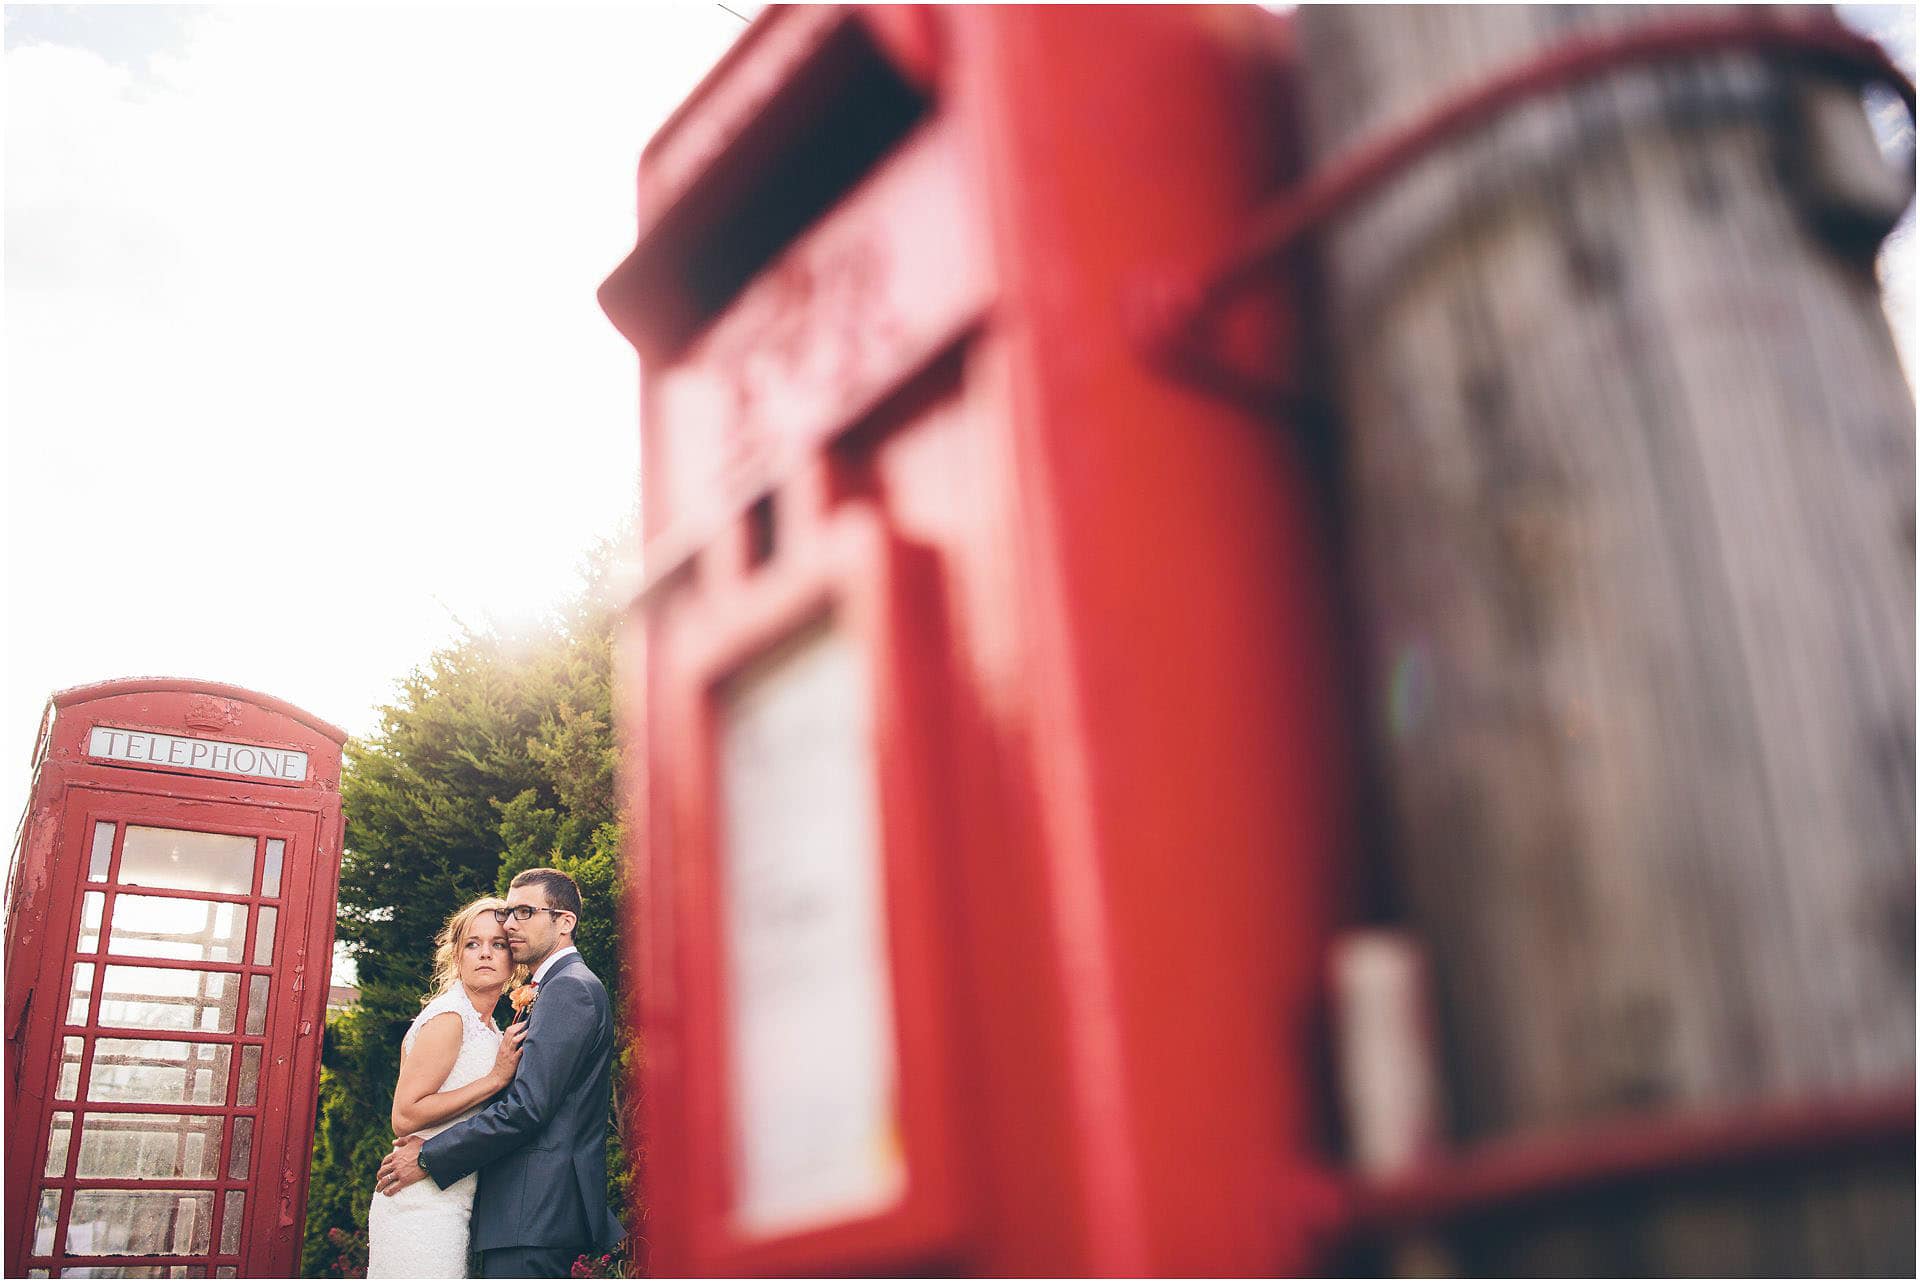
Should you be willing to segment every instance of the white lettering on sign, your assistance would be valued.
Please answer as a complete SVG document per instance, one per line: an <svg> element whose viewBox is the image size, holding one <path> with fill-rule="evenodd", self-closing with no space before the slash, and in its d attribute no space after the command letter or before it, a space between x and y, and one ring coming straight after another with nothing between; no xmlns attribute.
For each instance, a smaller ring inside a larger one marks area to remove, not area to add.
<svg viewBox="0 0 1920 1283"><path fill-rule="evenodd" d="M302 781L307 776L308 758L306 752L99 726L91 728L87 752L93 758L194 769L287 781Z"/></svg>
<svg viewBox="0 0 1920 1283"><path fill-rule="evenodd" d="M727 685L721 704L722 881L730 998L730 1071L737 1111L731 1122L735 1173L733 1218L740 1231L761 1237L885 1211L905 1195L907 1175L897 1116L897 1068L884 910L875 755L867 687L857 648L829 623L809 627Z"/></svg>

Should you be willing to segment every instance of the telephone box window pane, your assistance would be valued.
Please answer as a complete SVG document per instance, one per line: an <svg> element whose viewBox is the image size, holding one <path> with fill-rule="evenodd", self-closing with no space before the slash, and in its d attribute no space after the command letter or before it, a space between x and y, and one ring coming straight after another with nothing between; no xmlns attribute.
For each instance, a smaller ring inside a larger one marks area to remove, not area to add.
<svg viewBox="0 0 1920 1283"><path fill-rule="evenodd" d="M277 909L273 907L265 907L260 910L252 961L254 965L262 966L271 965L277 924Z"/></svg>
<svg viewBox="0 0 1920 1283"><path fill-rule="evenodd" d="M83 1025L87 1023L88 1009L93 987L94 963L76 963L73 970L73 981L66 1022L71 1025Z"/></svg>
<svg viewBox="0 0 1920 1283"><path fill-rule="evenodd" d="M244 1181L253 1160L253 1118L235 1118L234 1123L234 1149L227 1159L227 1176L236 1181Z"/></svg>
<svg viewBox="0 0 1920 1283"><path fill-rule="evenodd" d="M257 1046L246 1046L241 1049L241 1066L237 1097L237 1104L244 1106L255 1106L261 1063L261 1048Z"/></svg>
<svg viewBox="0 0 1920 1283"><path fill-rule="evenodd" d="M109 871L115 827L112 822L95 822L89 863L88 882L106 882Z"/></svg>
<svg viewBox="0 0 1920 1283"><path fill-rule="evenodd" d="M245 1180L249 1171L254 1125L253 1117L242 1117L234 1119L232 1143L228 1174L230 1179Z"/></svg>
<svg viewBox="0 0 1920 1283"><path fill-rule="evenodd" d="M244 1191L232 1190L227 1193L221 1228L220 1252L230 1254L239 1252L244 1219L245 1195Z"/></svg>
<svg viewBox="0 0 1920 1283"><path fill-rule="evenodd" d="M233 1033L237 1014L238 978L234 973L108 965L105 971L99 1023L104 1026Z"/></svg>
<svg viewBox="0 0 1920 1283"><path fill-rule="evenodd" d="M244 895L251 894L254 866L255 840L247 837L129 825L123 843L119 881L123 884Z"/></svg>
<svg viewBox="0 0 1920 1283"><path fill-rule="evenodd" d="M122 894L116 898L109 941L110 953L194 961L239 962L244 946L248 908L228 903Z"/></svg>
<svg viewBox="0 0 1920 1283"><path fill-rule="evenodd" d="M198 1115L88 1113L81 1136L76 1177L82 1179L159 1179L216 1180L223 1117Z"/></svg>
<svg viewBox="0 0 1920 1283"><path fill-rule="evenodd" d="M124 1103L169 1104L225 1104L232 1049L225 1045L167 1041L102 1038L97 1042L87 1095L90 1101Z"/></svg>
<svg viewBox="0 0 1920 1283"><path fill-rule="evenodd" d="M94 953L98 951L98 943L101 923L104 911L104 894L100 892L88 892L83 895L81 921L75 950L80 953Z"/></svg>
<svg viewBox="0 0 1920 1283"><path fill-rule="evenodd" d="M264 1033L268 991L268 977L264 975L255 975L250 978L249 995L245 1032L250 1035L259 1035Z"/></svg>
<svg viewBox="0 0 1920 1283"><path fill-rule="evenodd" d="M51 1253L57 1228L60 1194L58 1190L44 1190L40 1197L36 1218L33 1254L45 1256Z"/></svg>
<svg viewBox="0 0 1920 1283"><path fill-rule="evenodd" d="M43 1174L50 1177L61 1177L65 1175L73 1115L67 1112L55 1112L52 1117L49 1139L48 1155Z"/></svg>
<svg viewBox="0 0 1920 1283"><path fill-rule="evenodd" d="M751 1234L766 1234L887 1209L905 1195L906 1175L897 1140L894 1040L884 926L875 758L867 689L859 650L829 622L805 630L725 684L719 706L726 955L733 992L729 1070L738 1103L734 1147L737 1224Z"/></svg>
<svg viewBox="0 0 1920 1283"><path fill-rule="evenodd" d="M83 1046L82 1037L68 1036L63 1039L62 1059L55 1098L59 1100L76 1100Z"/></svg>
<svg viewBox="0 0 1920 1283"><path fill-rule="evenodd" d="M282 839L269 839L266 843L266 855L263 873L261 895L269 898L279 896L285 844Z"/></svg>
<svg viewBox="0 0 1920 1283"><path fill-rule="evenodd" d="M164 1190L80 1190L75 1193L64 1250L75 1255L127 1255L204 1254L209 1248L212 1191Z"/></svg>
<svg viewBox="0 0 1920 1283"><path fill-rule="evenodd" d="M34 1279L38 1278L42 1279L50 1277L49 1272L45 1269L31 1269L26 1272L26 1277L30 1279Z"/></svg>
<svg viewBox="0 0 1920 1283"><path fill-rule="evenodd" d="M236 1277L236 1272L235 1267L229 1266L221 1266L216 1269L215 1278L232 1278Z"/></svg>

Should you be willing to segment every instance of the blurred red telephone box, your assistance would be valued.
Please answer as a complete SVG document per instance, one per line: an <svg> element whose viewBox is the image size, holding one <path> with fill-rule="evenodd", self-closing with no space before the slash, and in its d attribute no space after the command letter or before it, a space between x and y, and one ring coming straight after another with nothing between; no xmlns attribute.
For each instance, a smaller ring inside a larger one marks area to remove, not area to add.
<svg viewBox="0 0 1920 1283"><path fill-rule="evenodd" d="M199 1277L283 1277L298 1272L343 829L338 783L344 733L279 700L230 686L139 678L77 688L53 696L35 753L36 780L10 877L6 931L6 1273L13 1278L101 1272Z"/></svg>
<svg viewBox="0 0 1920 1283"><path fill-rule="evenodd" d="M1288 1200L1288 1176L1321 1145L1314 1031L1320 964L1334 917L1346 774L1325 553L1309 464L1273 422L1178 386L1141 358L1132 313L1154 269L1204 259L1227 244L1286 168L1281 20L1256 9L810 8L768 10L650 143L640 165L638 245L601 289L603 307L642 355L644 586L632 608L618 666L637 885L643 1237L653 1274L1267 1274L1308 1268L1312 1210ZM1264 339L1284 351L1288 318L1268 316Z"/></svg>

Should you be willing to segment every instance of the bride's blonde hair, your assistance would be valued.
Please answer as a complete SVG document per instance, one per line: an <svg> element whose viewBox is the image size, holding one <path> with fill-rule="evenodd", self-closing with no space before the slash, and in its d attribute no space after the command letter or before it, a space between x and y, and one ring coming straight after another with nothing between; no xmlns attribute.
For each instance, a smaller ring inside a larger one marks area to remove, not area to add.
<svg viewBox="0 0 1920 1283"><path fill-rule="evenodd" d="M458 959L462 945L473 923L481 914L508 908L507 902L497 897L487 896L475 900L455 911L435 938L434 966L428 993L422 1000L423 1006L449 991L459 982ZM524 981L528 969L521 965L510 965L507 982L509 988Z"/></svg>

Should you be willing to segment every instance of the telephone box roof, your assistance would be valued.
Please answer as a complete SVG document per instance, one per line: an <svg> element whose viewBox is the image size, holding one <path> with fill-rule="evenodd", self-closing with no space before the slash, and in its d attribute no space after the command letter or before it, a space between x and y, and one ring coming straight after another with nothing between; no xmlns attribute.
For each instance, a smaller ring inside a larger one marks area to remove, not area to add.
<svg viewBox="0 0 1920 1283"><path fill-rule="evenodd" d="M346 732L292 704L272 696L225 683L166 677L129 677L71 687L55 692L49 699L54 707L63 708L113 696L150 692L176 692L211 695L246 702L260 708L290 717L343 746L348 736Z"/></svg>

